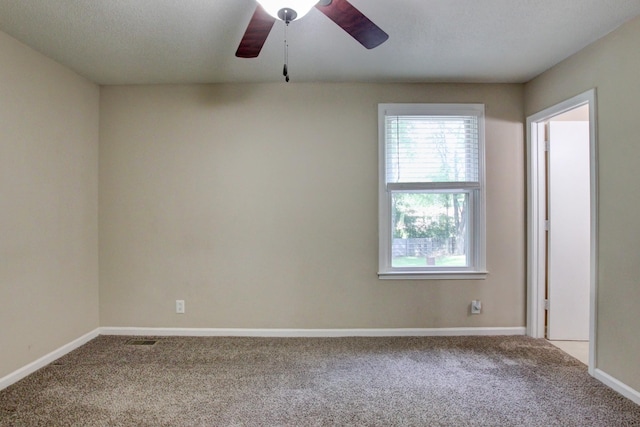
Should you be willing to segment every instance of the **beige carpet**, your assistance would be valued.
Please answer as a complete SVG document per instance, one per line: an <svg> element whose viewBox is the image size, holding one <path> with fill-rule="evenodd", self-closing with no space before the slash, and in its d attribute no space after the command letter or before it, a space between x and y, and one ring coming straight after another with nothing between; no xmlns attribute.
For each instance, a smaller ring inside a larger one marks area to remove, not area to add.
<svg viewBox="0 0 640 427"><path fill-rule="evenodd" d="M640 426L640 407L588 376L585 366L545 341L521 337L337 338L158 338L156 345L130 345L131 337L101 336L0 393L0 426L330 426L335 425L396 426Z"/></svg>

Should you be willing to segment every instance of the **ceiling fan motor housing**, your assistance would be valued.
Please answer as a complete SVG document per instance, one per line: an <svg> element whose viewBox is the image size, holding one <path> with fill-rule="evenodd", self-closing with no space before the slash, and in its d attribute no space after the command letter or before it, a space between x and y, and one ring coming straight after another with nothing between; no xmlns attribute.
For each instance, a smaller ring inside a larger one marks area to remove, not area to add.
<svg viewBox="0 0 640 427"><path fill-rule="evenodd" d="M288 24L290 22L296 19L298 15L296 11L290 8L283 8L278 11L278 17L283 21Z"/></svg>

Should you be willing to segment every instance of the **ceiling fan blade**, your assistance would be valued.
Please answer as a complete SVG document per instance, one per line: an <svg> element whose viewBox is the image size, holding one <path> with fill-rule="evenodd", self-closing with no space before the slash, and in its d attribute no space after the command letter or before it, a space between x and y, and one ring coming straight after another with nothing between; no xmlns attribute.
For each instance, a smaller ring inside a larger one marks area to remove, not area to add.
<svg viewBox="0 0 640 427"><path fill-rule="evenodd" d="M236 53L236 57L245 58L254 58L258 56L275 22L275 18L270 15L259 5L258 5L249 23L242 39Z"/></svg>
<svg viewBox="0 0 640 427"><path fill-rule="evenodd" d="M318 3L315 7L332 20L366 48L371 49L377 47L389 38L388 34L386 33L346 0L333 0L327 5L323 5L328 2L325 0Z"/></svg>

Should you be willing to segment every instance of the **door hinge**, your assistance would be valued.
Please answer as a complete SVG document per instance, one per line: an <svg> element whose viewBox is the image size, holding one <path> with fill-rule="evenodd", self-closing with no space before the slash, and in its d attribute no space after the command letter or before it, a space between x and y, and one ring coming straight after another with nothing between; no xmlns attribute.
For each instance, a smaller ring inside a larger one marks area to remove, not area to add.
<svg viewBox="0 0 640 427"><path fill-rule="evenodd" d="M550 300L546 299L544 301L544 308L545 310L549 310L549 301Z"/></svg>
<svg viewBox="0 0 640 427"><path fill-rule="evenodd" d="M548 152L550 151L550 143L549 141L545 141L545 151Z"/></svg>
<svg viewBox="0 0 640 427"><path fill-rule="evenodd" d="M544 227L545 227L545 231L549 231L550 229L550 222L549 220L545 220Z"/></svg>

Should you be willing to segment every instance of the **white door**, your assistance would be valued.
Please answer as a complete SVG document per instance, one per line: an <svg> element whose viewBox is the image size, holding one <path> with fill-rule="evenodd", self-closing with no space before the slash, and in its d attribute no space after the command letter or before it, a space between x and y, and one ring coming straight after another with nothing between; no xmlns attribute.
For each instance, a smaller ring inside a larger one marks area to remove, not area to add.
<svg viewBox="0 0 640 427"><path fill-rule="evenodd" d="M548 322L548 340L589 340L590 268L590 193L589 122L551 121L549 129L549 219L550 223L548 243L548 297L549 301Z"/></svg>

